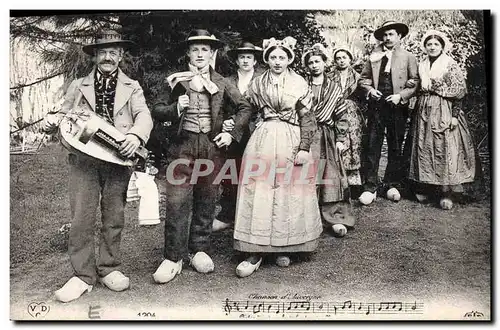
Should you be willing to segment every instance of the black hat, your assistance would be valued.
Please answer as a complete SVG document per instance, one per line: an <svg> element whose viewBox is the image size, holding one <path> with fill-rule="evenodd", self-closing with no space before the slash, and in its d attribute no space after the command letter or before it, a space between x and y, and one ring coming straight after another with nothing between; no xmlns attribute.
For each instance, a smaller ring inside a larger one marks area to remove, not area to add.
<svg viewBox="0 0 500 330"><path fill-rule="evenodd" d="M408 34L409 30L408 26L402 23L398 23L394 21L387 21L383 23L381 27L374 31L374 35L377 40L382 41L383 41L383 35L386 30L395 29L400 35L401 33L401 38L403 38Z"/></svg>
<svg viewBox="0 0 500 330"><path fill-rule="evenodd" d="M96 34L94 38L94 42L90 44L83 46L82 49L86 54L90 55L94 55L94 49L101 47L108 46L113 46L130 47L135 45L135 43L131 41L122 39L121 34L114 30L108 29L102 29L104 30L99 30Z"/></svg>
<svg viewBox="0 0 500 330"><path fill-rule="evenodd" d="M191 44L196 43L208 44L213 48L215 49L220 48L224 45L224 43L218 39L212 34L211 34L206 30L201 29L197 29L191 31L188 36L184 41L180 43L183 47L187 47Z"/></svg>
<svg viewBox="0 0 500 330"><path fill-rule="evenodd" d="M249 53L254 54L256 59L259 57L262 52L262 48L256 46L250 42L246 41L243 41L239 47L228 51L227 53L229 57L236 58L238 54L245 53Z"/></svg>

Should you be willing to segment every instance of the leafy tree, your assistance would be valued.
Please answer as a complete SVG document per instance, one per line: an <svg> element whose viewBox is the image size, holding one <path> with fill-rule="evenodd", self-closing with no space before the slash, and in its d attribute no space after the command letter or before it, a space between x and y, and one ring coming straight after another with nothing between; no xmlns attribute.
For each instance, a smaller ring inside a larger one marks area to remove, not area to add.
<svg viewBox="0 0 500 330"><path fill-rule="evenodd" d="M141 82L148 100L153 100L163 87L163 80L170 73L180 69L185 62L184 51L179 45L192 29L201 28L207 29L226 43L225 48L218 51L216 66L218 71L224 75L229 74L236 68L227 56L227 50L233 48L244 38L260 46L263 39L271 37L282 38L289 35L297 38L297 51L314 43L323 41L319 27L314 19L314 11L241 11L237 10L213 11L201 10L185 11L144 11L138 12L92 13L25 17L13 11L10 23L11 40L20 39L28 42L32 47L37 49L43 60L57 67L57 72L62 72L68 82L89 72L92 66L91 58L81 51L81 46L91 41L96 31L104 27L120 30L126 37L137 44L136 51L126 55L121 67L133 77ZM292 65L297 71L302 72L299 53Z"/></svg>
<svg viewBox="0 0 500 330"><path fill-rule="evenodd" d="M128 53L121 65L125 72L141 82L147 99L150 104L162 89L167 75L182 68L185 63L184 51L179 45L191 30L197 28L207 29L226 43L225 47L218 51L216 69L225 76L236 68L227 56L227 51L236 46L243 38L261 46L263 38L292 36L297 39L296 59L291 66L300 73L304 74L300 61L302 50L318 41L326 45L348 44L353 50L357 59L356 66L359 70L377 42L372 32L386 20L395 19L406 23L410 28L410 33L403 41L403 46L420 58L422 54L420 43L422 35L431 27L447 33L454 44L451 54L467 73L468 94L465 100L465 105L472 130L478 142L483 141L482 147L487 146L488 139L483 138L488 126L487 82L486 78L487 66L485 28L489 18L488 12L465 10L384 10L317 11L277 10L272 11L250 10L239 11L233 10L217 11L186 10L182 11L100 12L85 12L67 15L56 12L52 15L28 17L14 11L10 20L11 41L20 39L26 41L48 63L53 64L54 72L47 72L46 78L59 73L63 73L67 82L88 73L92 66L91 58L81 51L81 46L91 41L96 30L105 27L121 30L127 38L133 40L138 46L135 52ZM18 91L11 90L11 98L19 98L22 93Z"/></svg>
<svg viewBox="0 0 500 330"><path fill-rule="evenodd" d="M178 46L187 36L192 29L202 28L208 30L227 44L217 52L216 70L224 75L228 75L235 70L235 65L228 58L227 51L237 45L242 39L246 39L260 46L264 38L292 36L297 39L297 57L292 65L298 72L303 73L300 62L300 50L317 42L323 41L319 28L314 19L314 13L310 11L209 11L154 11L99 13L85 13L78 15L57 15L33 17L25 17L14 14L11 18L11 39L27 41L33 48L37 48L43 60L52 64L57 71L48 73L46 78L53 74L63 73L67 84L76 78L89 73L93 64L90 57L82 52L81 46L90 42L96 31L104 27L121 30L125 37L136 43L135 51L127 53L121 65L122 69L133 78L139 80L145 92L146 99L150 105L165 86L164 80L170 73L180 70L185 63L185 50ZM155 149L154 136L149 146ZM19 93L10 93L17 97Z"/></svg>
<svg viewBox="0 0 500 330"><path fill-rule="evenodd" d="M154 98L163 86L162 82L167 75L182 68L185 63L185 51L179 45L193 29L206 29L225 42L226 46L217 52L216 70L225 76L235 71L235 66L227 56L227 51L236 46L243 38L261 46L263 39L272 37L281 38L290 35L297 39L297 50L301 50L304 46L323 41L319 28L312 12L302 11L246 11L230 10L214 12L215 11L177 11L145 12L119 15L119 20L123 25L123 31L137 43L139 52L131 63L131 69L142 82L147 95ZM301 73L300 56L297 56L292 66Z"/></svg>
<svg viewBox="0 0 500 330"><path fill-rule="evenodd" d="M300 50L307 46L323 40L313 14L303 11L222 11L215 13L211 11L166 11L162 12L147 12L119 15L119 21L123 24L124 30L138 45L138 52L133 60L128 63L133 76L138 77L142 83L147 99L152 100L166 87L164 81L169 74L179 70L186 70L182 67L186 64L185 50L180 45L186 38L192 29L206 29L226 43L225 47L217 51L216 70L224 75L228 75L236 69L234 63L227 57L227 51L235 47L244 39L248 40L257 45L261 45L263 39L273 37L281 39L286 36L292 36L297 39L297 55L292 67L303 74L300 62ZM154 150L158 157L165 152L168 136L159 123L157 123L148 145L149 149Z"/></svg>
<svg viewBox="0 0 500 330"><path fill-rule="evenodd" d="M328 44L346 45L352 49L356 58L355 68L359 71L378 42L373 36L373 32L384 22L388 20L395 20L406 23L410 29L409 33L402 41L402 46L420 59L424 56L421 45L422 37L428 29L435 29L446 33L453 44L451 55L458 63L467 75L468 94L465 99L464 106L477 144L483 140L484 135L488 130L488 124L487 89L485 51L485 21L484 16L488 12L468 10L350 10L315 15L318 21L325 29L324 34Z"/></svg>

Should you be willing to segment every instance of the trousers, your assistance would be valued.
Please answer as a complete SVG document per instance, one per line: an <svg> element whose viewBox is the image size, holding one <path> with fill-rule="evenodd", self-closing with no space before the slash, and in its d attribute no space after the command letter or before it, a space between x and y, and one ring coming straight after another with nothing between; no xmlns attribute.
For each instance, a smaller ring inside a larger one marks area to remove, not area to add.
<svg viewBox="0 0 500 330"><path fill-rule="evenodd" d="M388 149L388 161L383 181L391 188L401 188L402 181L406 176L406 168L407 162L405 161L406 153L404 153L404 143L408 113L408 107L405 105L394 105L384 101L380 101L369 105L367 128L367 133L364 137L363 145L365 151L363 155L362 166L362 171L364 179L364 190L374 192L378 189L379 185L378 173L384 136L385 135L387 139Z"/></svg>
<svg viewBox="0 0 500 330"><path fill-rule="evenodd" d="M98 276L103 277L120 267L120 251L121 233L125 224L124 210L128 185L132 172L131 168L110 163L81 155L69 154L70 174L70 186L71 228L69 233L68 250L70 261L75 275L88 284L94 285ZM94 233L96 218L96 211L100 204L102 226L100 235L99 254L97 265L95 260Z"/></svg>
<svg viewBox="0 0 500 330"><path fill-rule="evenodd" d="M223 154L206 133L196 133L183 130L177 140L169 146L167 157L166 186L166 209L164 255L166 259L176 262L187 257L189 253L194 253L202 251L207 253L211 250L210 241L212 225L215 215L215 205L220 184L214 182L224 161ZM213 169L203 166L196 167L196 161L201 162L209 161L213 165ZM173 162L180 159L184 161L173 167ZM180 180L185 182L179 184Z"/></svg>

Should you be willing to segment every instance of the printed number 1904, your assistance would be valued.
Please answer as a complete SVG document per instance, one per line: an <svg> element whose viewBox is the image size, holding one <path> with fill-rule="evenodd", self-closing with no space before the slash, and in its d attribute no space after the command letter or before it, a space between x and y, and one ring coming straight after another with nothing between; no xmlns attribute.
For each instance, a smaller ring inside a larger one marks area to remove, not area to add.
<svg viewBox="0 0 500 330"><path fill-rule="evenodd" d="M154 311L153 313L149 312L139 312L137 315L140 317L156 317Z"/></svg>

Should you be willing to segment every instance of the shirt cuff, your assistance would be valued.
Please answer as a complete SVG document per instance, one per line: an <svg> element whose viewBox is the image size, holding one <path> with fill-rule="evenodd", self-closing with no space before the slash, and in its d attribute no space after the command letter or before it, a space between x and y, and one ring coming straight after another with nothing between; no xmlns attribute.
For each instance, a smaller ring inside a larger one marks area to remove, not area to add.
<svg viewBox="0 0 500 330"><path fill-rule="evenodd" d="M140 141L140 145L143 146L144 144L144 142L140 136L134 133L126 133L126 135L132 135L136 136L139 140Z"/></svg>

